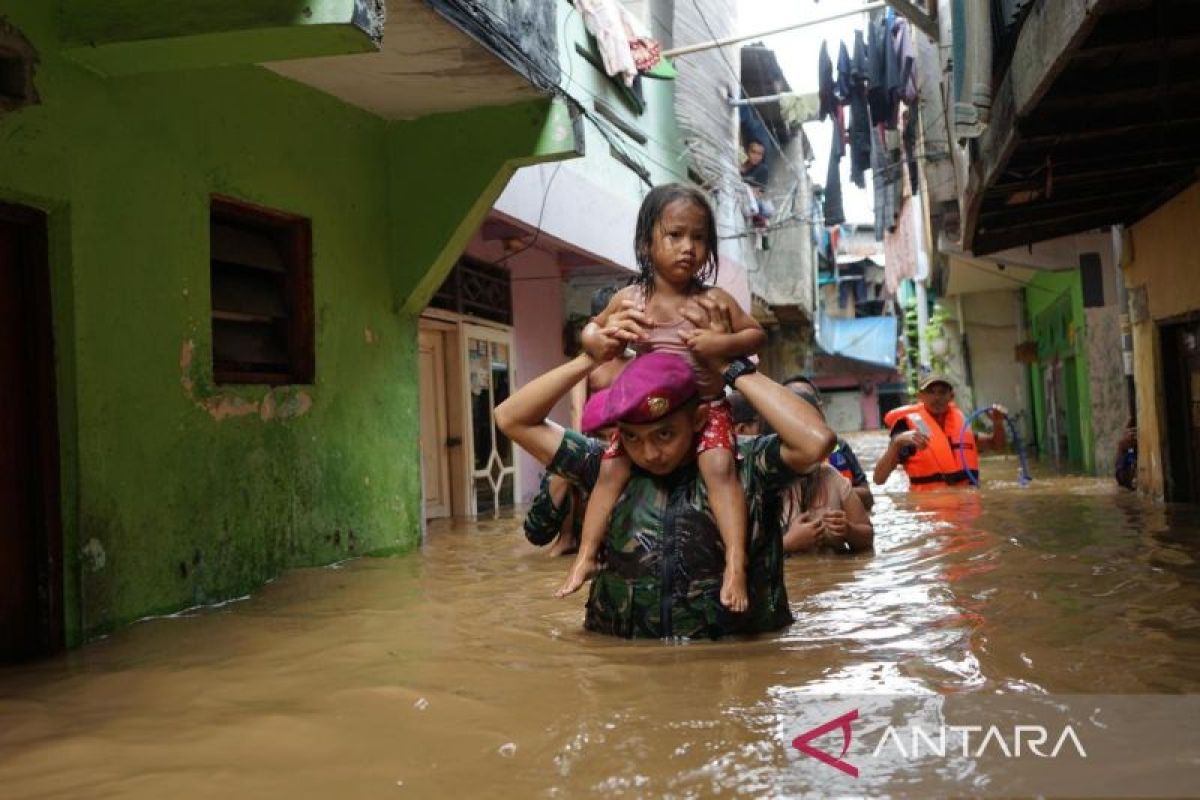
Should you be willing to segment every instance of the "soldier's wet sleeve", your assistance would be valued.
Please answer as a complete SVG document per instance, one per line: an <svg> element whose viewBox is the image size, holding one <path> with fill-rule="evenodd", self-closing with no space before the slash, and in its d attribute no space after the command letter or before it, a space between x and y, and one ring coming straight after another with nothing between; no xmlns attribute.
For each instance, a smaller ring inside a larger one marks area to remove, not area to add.
<svg viewBox="0 0 1200 800"><path fill-rule="evenodd" d="M525 535L529 542L537 546L544 546L554 539L561 530L563 521L572 504L571 491L567 492L561 504L555 506L550 489L550 473L545 473L542 478L539 491L532 500L523 524Z"/></svg>
<svg viewBox="0 0 1200 800"><path fill-rule="evenodd" d="M748 492L755 486L761 487L764 492L778 491L795 480L799 476L782 458L782 442L776 434L764 436L759 436L741 444L743 485Z"/></svg>
<svg viewBox="0 0 1200 800"><path fill-rule="evenodd" d="M556 474L589 492L593 489L599 474L603 444L572 430L565 430L562 442L547 468L549 472Z"/></svg>

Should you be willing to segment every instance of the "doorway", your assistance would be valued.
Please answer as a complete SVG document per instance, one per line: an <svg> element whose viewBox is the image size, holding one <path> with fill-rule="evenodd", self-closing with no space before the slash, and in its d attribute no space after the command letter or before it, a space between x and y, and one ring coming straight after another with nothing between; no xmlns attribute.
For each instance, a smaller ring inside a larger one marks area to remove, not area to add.
<svg viewBox="0 0 1200 800"><path fill-rule="evenodd" d="M464 325L463 337L466 348L466 379L471 427L471 461L470 506L472 515L490 514L497 516L501 508L512 507L517 496L515 449L511 441L501 433L494 420L493 410L508 397L513 386L512 353L512 331L473 325Z"/></svg>
<svg viewBox="0 0 1200 800"><path fill-rule="evenodd" d="M30 208L0 204L0 662L20 660L52 653L63 646L62 565L56 394L45 214Z"/></svg>
<svg viewBox="0 0 1200 800"><path fill-rule="evenodd" d="M1045 440L1047 453L1053 456L1056 467L1060 467L1065 463L1073 463L1075 458L1072 448L1070 432L1071 397L1068 384L1071 372L1065 363L1055 359L1043 365L1043 394L1045 401Z"/></svg>
<svg viewBox="0 0 1200 800"><path fill-rule="evenodd" d="M496 516L500 510L512 506L518 494L516 448L495 426L493 409L509 396L513 383L513 333L507 326L485 324L485 320L429 308L419 321L419 363L422 484L426 518Z"/></svg>
<svg viewBox="0 0 1200 800"><path fill-rule="evenodd" d="M449 457L446 352L446 332L423 321L419 331L420 441L424 514L426 520L451 516L453 506L451 491Z"/></svg>
<svg viewBox="0 0 1200 800"><path fill-rule="evenodd" d="M1200 502L1200 430L1200 319L1193 319L1184 322L1162 325L1160 329L1163 376L1163 392L1167 434L1162 437L1165 449L1165 500L1181 502Z"/></svg>

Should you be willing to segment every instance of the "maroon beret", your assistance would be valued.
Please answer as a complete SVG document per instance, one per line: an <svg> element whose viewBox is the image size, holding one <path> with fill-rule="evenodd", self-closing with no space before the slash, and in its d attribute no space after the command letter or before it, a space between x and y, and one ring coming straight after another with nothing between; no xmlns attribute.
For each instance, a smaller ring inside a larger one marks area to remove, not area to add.
<svg viewBox="0 0 1200 800"><path fill-rule="evenodd" d="M680 355L658 352L639 356L629 363L609 388L593 395L584 410L582 425L584 432L592 432L617 423L642 424L654 422L684 406L698 394L693 368Z"/></svg>

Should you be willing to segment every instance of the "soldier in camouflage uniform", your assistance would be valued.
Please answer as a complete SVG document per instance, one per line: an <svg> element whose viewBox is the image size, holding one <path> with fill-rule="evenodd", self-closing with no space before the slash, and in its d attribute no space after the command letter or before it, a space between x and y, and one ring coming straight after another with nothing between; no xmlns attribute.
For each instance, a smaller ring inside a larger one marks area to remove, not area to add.
<svg viewBox="0 0 1200 800"><path fill-rule="evenodd" d="M652 458L635 446L626 447L635 469L609 520L603 564L593 577L585 624L589 630L624 637L705 637L776 630L792 622L783 579L783 557L778 504L779 491L803 470L821 461L833 446L834 436L811 407L766 377L754 372L750 361L713 364L780 433L740 443L739 472L749 512L747 578L750 606L745 614L730 613L718 600L724 567L723 547L698 468L692 439L657 448ZM556 402L595 367L621 350L651 323L632 306L611 316L607 327L599 335L605 345L594 355L584 354L523 386L495 410L499 429L555 473L587 489L596 482L604 445L545 420ZM615 418L622 432L656 442L655 434L669 428L698 432L703 426L691 369L680 359L679 369L665 369L652 356L678 360L674 355L656 354L635 359L613 385ZM728 330L728 311L708 300L692 321L716 331ZM648 412L657 418L651 423L630 423L625 418L645 420Z"/></svg>
<svg viewBox="0 0 1200 800"><path fill-rule="evenodd" d="M793 622L783 582L783 555L778 508L772 514L768 508L779 496L779 490L794 481L796 474L781 461L778 437L759 437L739 444L739 479L745 490L750 514L747 579L751 607L746 614L732 614L718 600L725 560L722 543L708 503L707 491L694 460L680 467L664 480L637 468L611 515L606 542L605 564L592 580L585 625L588 630L629 638L656 637L716 638L724 634L776 630ZM572 431L564 431L563 441L548 470L588 488L597 478L604 444Z"/></svg>

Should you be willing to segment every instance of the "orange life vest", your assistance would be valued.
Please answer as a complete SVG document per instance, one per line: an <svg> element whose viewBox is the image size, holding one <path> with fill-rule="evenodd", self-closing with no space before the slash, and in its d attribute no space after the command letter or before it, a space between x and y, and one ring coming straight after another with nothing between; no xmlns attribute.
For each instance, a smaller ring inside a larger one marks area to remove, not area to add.
<svg viewBox="0 0 1200 800"><path fill-rule="evenodd" d="M890 430L898 421L904 420L909 430L920 430L929 436L929 445L910 455L902 465L909 479L911 490L925 491L970 483L970 478L963 468L963 453L969 473L978 481L979 467L976 441L972 431L963 429L965 417L952 401L948 406L944 427L938 424L921 402L897 408L887 413L884 421Z"/></svg>

